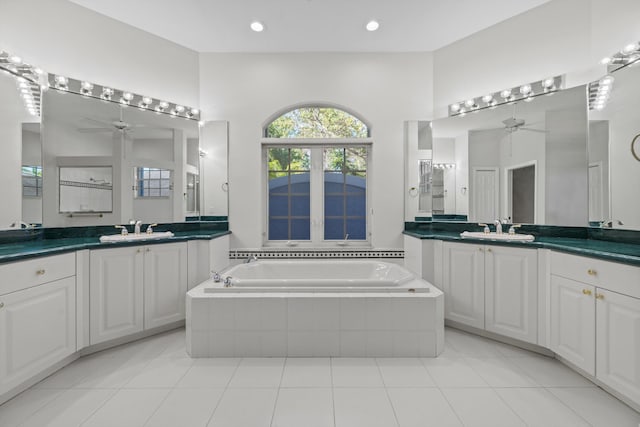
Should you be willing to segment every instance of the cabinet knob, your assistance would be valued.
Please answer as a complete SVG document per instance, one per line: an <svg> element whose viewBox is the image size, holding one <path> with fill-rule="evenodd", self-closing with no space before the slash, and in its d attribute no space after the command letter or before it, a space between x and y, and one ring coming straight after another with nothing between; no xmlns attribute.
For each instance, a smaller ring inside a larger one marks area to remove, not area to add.
<svg viewBox="0 0 640 427"><path fill-rule="evenodd" d="M596 270L592 269L588 269L587 273L590 275L595 276L597 274Z"/></svg>
<svg viewBox="0 0 640 427"><path fill-rule="evenodd" d="M588 295L588 296L592 295L592 291L588 289L583 289L582 292L584 295Z"/></svg>
<svg viewBox="0 0 640 427"><path fill-rule="evenodd" d="M136 252L139 253L143 252L142 251L142 249L138 248Z"/></svg>
<svg viewBox="0 0 640 427"><path fill-rule="evenodd" d="M146 248L146 252L150 252L150 248Z"/></svg>
<svg viewBox="0 0 640 427"><path fill-rule="evenodd" d="M604 300L605 297L604 294L602 294L596 293L596 299L600 300Z"/></svg>
<svg viewBox="0 0 640 427"><path fill-rule="evenodd" d="M0 308L3 308L4 307L4 303L2 302L0 302Z"/></svg>
<svg viewBox="0 0 640 427"><path fill-rule="evenodd" d="M478 247L479 251L483 251L483 248L479 247L479 249Z"/></svg>
<svg viewBox="0 0 640 427"><path fill-rule="evenodd" d="M487 248L487 252L492 252L492 249L491 248Z"/></svg>
<svg viewBox="0 0 640 427"><path fill-rule="evenodd" d="M36 274L39 275L44 275L45 273L45 269L40 269L36 271Z"/></svg>

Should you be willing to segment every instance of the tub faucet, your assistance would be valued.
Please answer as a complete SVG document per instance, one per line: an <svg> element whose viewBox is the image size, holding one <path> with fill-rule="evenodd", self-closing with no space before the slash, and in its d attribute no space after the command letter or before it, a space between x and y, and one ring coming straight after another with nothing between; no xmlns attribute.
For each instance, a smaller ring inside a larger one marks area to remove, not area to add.
<svg viewBox="0 0 640 427"><path fill-rule="evenodd" d="M502 234L502 224L500 220L498 219L497 218L494 222L494 223L496 227L496 233L498 234Z"/></svg>
<svg viewBox="0 0 640 427"><path fill-rule="evenodd" d="M255 254L253 255L248 256L245 262L246 263L251 263L253 261L258 261L258 259L256 255Z"/></svg>
<svg viewBox="0 0 640 427"><path fill-rule="evenodd" d="M218 283L221 282L222 279L219 273L215 271L211 271L212 276L210 277L212 278L214 282Z"/></svg>
<svg viewBox="0 0 640 427"><path fill-rule="evenodd" d="M227 288L232 286L232 277L230 276L226 276L224 280L224 287Z"/></svg>

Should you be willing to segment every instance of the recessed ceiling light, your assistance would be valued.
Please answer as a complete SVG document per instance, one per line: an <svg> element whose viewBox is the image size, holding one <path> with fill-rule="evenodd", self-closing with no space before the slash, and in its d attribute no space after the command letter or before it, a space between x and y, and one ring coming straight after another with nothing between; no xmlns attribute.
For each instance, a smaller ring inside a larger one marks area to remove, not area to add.
<svg viewBox="0 0 640 427"><path fill-rule="evenodd" d="M380 25L377 21L373 20L370 20L366 25L366 29L369 31L377 31Z"/></svg>
<svg viewBox="0 0 640 427"><path fill-rule="evenodd" d="M250 28L255 32L261 32L264 30L264 26L261 22L257 21L255 21L250 24Z"/></svg>

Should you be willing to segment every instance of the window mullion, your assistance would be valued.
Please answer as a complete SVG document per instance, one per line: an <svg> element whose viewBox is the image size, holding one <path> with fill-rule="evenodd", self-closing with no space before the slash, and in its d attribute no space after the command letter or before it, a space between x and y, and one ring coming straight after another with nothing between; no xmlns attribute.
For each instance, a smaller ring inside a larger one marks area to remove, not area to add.
<svg viewBox="0 0 640 427"><path fill-rule="evenodd" d="M322 156L323 150L321 147L315 147L311 149L310 197L311 209L311 243L317 243L323 240L324 211L323 196L323 160Z"/></svg>

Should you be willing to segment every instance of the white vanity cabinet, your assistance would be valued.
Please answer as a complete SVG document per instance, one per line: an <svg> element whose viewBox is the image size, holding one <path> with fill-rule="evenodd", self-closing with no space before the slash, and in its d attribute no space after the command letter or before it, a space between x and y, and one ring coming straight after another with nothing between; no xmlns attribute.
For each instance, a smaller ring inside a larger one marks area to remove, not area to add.
<svg viewBox="0 0 640 427"><path fill-rule="evenodd" d="M0 277L5 278L0 286L0 396L27 381L76 352L76 300L75 253L59 255L0 265Z"/></svg>
<svg viewBox="0 0 640 427"><path fill-rule="evenodd" d="M595 375L595 313L594 296L596 292L596 287L590 285L565 278L560 276L551 275L551 305L550 309L551 317L550 349L568 361L591 375Z"/></svg>
<svg viewBox="0 0 640 427"><path fill-rule="evenodd" d="M601 382L640 405L640 268L601 260L553 252L551 259L551 349L563 358L597 378Z"/></svg>
<svg viewBox="0 0 640 427"><path fill-rule="evenodd" d="M152 245L93 250L90 255L90 344L92 345L184 319L185 313L184 299L187 289L187 242Z"/></svg>
<svg viewBox="0 0 640 427"><path fill-rule="evenodd" d="M443 286L445 294L445 318L460 323L530 343L537 343L537 250L515 247L446 242L443 245Z"/></svg>

